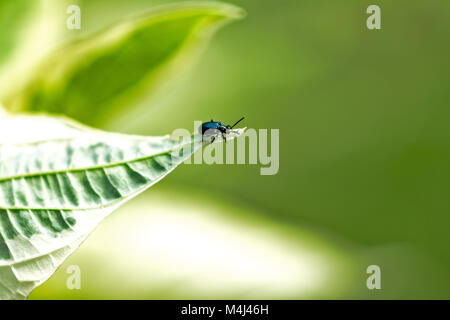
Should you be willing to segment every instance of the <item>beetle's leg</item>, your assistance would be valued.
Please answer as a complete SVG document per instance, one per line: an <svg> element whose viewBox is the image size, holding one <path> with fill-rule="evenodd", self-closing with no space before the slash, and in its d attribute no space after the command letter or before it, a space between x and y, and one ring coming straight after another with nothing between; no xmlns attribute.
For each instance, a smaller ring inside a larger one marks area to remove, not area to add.
<svg viewBox="0 0 450 320"><path fill-rule="evenodd" d="M215 141L216 137L214 135L211 140L211 144Z"/></svg>
<svg viewBox="0 0 450 320"><path fill-rule="evenodd" d="M227 140L226 137L224 133L222 133L222 137L226 144Z"/></svg>

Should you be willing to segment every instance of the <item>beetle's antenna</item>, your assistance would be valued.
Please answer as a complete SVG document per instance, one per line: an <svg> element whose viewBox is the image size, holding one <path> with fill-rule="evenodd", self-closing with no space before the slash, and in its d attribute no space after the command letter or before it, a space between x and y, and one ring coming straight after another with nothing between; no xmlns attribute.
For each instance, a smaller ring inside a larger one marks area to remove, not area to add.
<svg viewBox="0 0 450 320"><path fill-rule="evenodd" d="M244 117L241 118L241 119L236 122L233 126L230 127L233 128L239 123L246 118Z"/></svg>

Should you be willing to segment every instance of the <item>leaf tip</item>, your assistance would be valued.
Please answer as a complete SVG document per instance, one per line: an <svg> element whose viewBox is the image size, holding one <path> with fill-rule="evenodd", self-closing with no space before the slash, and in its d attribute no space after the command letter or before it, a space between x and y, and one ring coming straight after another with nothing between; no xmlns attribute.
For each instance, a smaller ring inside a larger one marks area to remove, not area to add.
<svg viewBox="0 0 450 320"><path fill-rule="evenodd" d="M239 20L245 18L247 14L246 10L241 7L237 6L236 5L218 1L201 1L203 2L195 1L185 2L181 4L186 8L195 8L200 9L200 8L209 10L211 12L215 12L216 14L221 15L225 18Z"/></svg>
<svg viewBox="0 0 450 320"><path fill-rule="evenodd" d="M232 19L236 19L239 20L243 19L247 16L247 12L244 8L240 7L234 5L226 4L224 9L226 9L223 11L226 11L228 17Z"/></svg>

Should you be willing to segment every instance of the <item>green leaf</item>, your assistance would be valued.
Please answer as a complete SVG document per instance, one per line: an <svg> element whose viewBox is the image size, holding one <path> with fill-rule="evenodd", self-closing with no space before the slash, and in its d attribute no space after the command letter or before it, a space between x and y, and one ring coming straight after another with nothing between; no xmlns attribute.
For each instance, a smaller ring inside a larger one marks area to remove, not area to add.
<svg viewBox="0 0 450 320"><path fill-rule="evenodd" d="M113 26L79 41L75 41L55 52L44 61L34 77L19 90L5 99L4 103L11 111L32 110L43 110L55 113L61 113L87 124L104 127L114 119L120 119L124 116L142 116L139 108L139 102L156 97L175 79L179 79L181 74L197 59L208 41L217 29L232 20L243 16L243 10L231 5L215 2L199 2L197 3L181 3L159 7L143 15L127 19ZM147 102L146 104L140 107L149 107Z"/></svg>
<svg viewBox="0 0 450 320"><path fill-rule="evenodd" d="M13 116L0 112L0 299L25 299L32 289L44 282L104 218L121 205L160 180L205 144L197 135L181 140L175 140L169 137L147 137L115 134L87 128L67 119L50 117L43 115L23 115Z"/></svg>
<svg viewBox="0 0 450 320"><path fill-rule="evenodd" d="M59 19L66 17L62 13L66 9L61 0L17 0L13 1L7 0L0 0L0 100L11 94L12 90L17 90L18 84L23 82L31 76L30 71L37 65L39 61L56 47L57 43L61 43L63 34Z"/></svg>
<svg viewBox="0 0 450 320"><path fill-rule="evenodd" d="M0 63L7 59L17 45L18 39L30 10L29 9L34 7L33 3L26 0L8 1L4 0L0 0Z"/></svg>
<svg viewBox="0 0 450 320"><path fill-rule="evenodd" d="M43 30L34 23L38 18L39 14L36 13L42 4L42 0L31 1L25 0L10 1L6 0L0 0L0 88L0 92L5 92L5 87L11 79L12 74L18 66L18 62L21 58L22 65L29 63L23 59L23 52L33 48L31 36L36 29ZM34 50L32 55L28 54L27 61L35 52Z"/></svg>

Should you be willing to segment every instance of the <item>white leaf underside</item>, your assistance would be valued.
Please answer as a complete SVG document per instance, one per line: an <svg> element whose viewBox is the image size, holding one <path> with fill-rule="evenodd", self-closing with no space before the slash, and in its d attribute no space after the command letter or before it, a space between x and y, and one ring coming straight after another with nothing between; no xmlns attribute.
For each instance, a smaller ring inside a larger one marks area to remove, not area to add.
<svg viewBox="0 0 450 320"><path fill-rule="evenodd" d="M80 244L101 221L119 206L157 182L202 147L201 137L194 136L186 140L173 140L169 137L147 137L113 134L83 127L67 119L44 116L11 116L0 112L0 299L25 299L33 289L45 281Z"/></svg>

